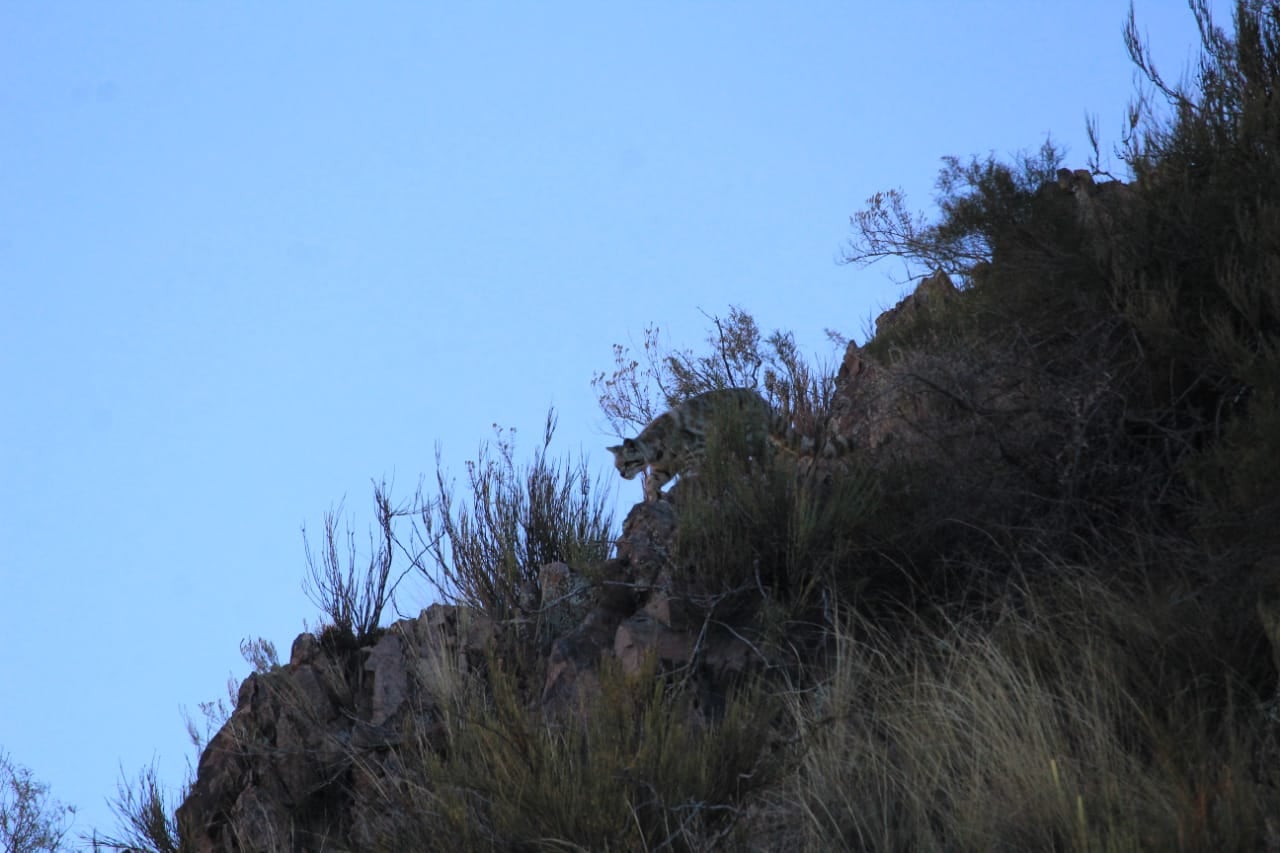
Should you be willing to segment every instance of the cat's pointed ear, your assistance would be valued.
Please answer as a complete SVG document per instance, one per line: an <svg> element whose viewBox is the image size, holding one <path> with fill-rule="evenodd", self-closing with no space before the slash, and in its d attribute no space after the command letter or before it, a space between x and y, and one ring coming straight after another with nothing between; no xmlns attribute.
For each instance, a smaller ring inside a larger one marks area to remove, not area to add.
<svg viewBox="0 0 1280 853"><path fill-rule="evenodd" d="M608 446L606 449L616 455L624 449L623 445Z"/></svg>

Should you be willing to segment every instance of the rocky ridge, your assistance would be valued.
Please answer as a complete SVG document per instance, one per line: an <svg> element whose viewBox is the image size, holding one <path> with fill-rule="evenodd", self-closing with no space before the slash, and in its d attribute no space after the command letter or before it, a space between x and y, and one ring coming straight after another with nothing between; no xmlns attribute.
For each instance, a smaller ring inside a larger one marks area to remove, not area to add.
<svg viewBox="0 0 1280 853"><path fill-rule="evenodd" d="M398 620L362 647L343 647L309 633L296 638L287 665L250 675L241 685L233 715L202 752L195 782L177 814L185 835L198 851L361 849L376 835L376 812L351 810L352 800L377 801L374 792L394 778L398 752L407 731L430 738L439 727L442 660L464 670L481 670L499 635L517 636L535 622L546 641L538 701L550 713L574 708L582 694L596 689L600 660L611 657L628 673L637 673L653 657L668 671L696 663L705 704L714 705L720 684L758 664L759 651L730 628L710 626L665 575L676 532L676 514L670 501L637 504L626 517L614 558L598 568L549 563L520 602L525 626L496 624L482 613L460 606L432 605L415 618ZM1035 414L1048 394L1088 403L1099 392L1087 374L1074 389L1067 378L1047 389L1045 378L1004 365L957 364L946 355L920 350L878 350L850 343L838 371L831 427L858 448L861 463L873 472L907 456L918 461L961 454L999 467L1010 459L1031 458L1048 443L1062 447L1055 464L1067 466L1085 438L1065 435ZM939 271L876 320L877 341L942 316L967 294ZM1125 185L1096 185L1087 173L1062 171L1056 184L1041 189L1057 199L1073 199L1082 225L1095 234L1105 231L1112 210L1128 196ZM947 394L938 393L937 376L955 378ZM1099 239L1095 262L1110 263ZM1264 625L1280 625L1263 607ZM1032 471L1025 476L1059 476L1055 471Z"/></svg>

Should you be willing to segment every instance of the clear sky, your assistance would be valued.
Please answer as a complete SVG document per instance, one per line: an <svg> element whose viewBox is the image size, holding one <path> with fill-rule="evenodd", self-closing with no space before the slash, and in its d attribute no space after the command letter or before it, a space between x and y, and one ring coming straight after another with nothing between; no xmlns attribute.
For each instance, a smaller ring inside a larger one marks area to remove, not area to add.
<svg viewBox="0 0 1280 853"><path fill-rule="evenodd" d="M1108 145L1116 143L1134 78L1120 38L1128 1L577 3L76 2L0 3L0 727L0 746L80 810L76 830L112 827L103 800L152 758L175 788L190 756L181 710L226 695L226 679L246 675L240 640L265 636L286 656L293 637L319 616L303 593L302 524L313 530L343 496L358 532L369 522L370 479L390 478L404 498L434 469L435 445L456 477L495 423L515 428L525 459L552 403L561 415L557 447L606 470L610 435L588 380L612 365L611 344L639 342L646 324L658 324L674 346L699 347L710 315L741 305L765 327L793 330L804 351L832 361L824 327L863 341L869 320L903 294L886 265L862 270L836 264L851 216L874 191L901 186L918 209L929 210L939 157L1034 150L1050 133L1076 168L1086 165L1085 115L1096 115ZM1194 18L1176 0L1137 0L1137 15L1167 76L1176 80L1194 55ZM617 483L621 508L640 499L640 482ZM408 614L427 604L425 593L400 603Z"/></svg>

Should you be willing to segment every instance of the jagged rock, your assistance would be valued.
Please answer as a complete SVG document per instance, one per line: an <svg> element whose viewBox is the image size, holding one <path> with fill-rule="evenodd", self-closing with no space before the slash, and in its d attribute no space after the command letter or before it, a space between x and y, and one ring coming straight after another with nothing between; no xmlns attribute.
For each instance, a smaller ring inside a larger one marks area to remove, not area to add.
<svg viewBox="0 0 1280 853"><path fill-rule="evenodd" d="M541 701L544 705L559 705L567 703L578 696L580 691L593 688L597 683L595 673L601 654L601 633L583 626L554 642L548 661Z"/></svg>
<svg viewBox="0 0 1280 853"><path fill-rule="evenodd" d="M939 270L921 281L913 292L902 299L892 308L880 314L875 321L876 335L882 335L894 328L916 322L931 311L936 312L960 294L951 279L945 272Z"/></svg>
<svg viewBox="0 0 1280 853"><path fill-rule="evenodd" d="M839 434L864 452L861 461L881 470L887 463L908 460L916 467L951 458L965 458L977 463L989 459L993 465L1024 456L1039 442L1067 446L1062 436L1050 435L1039 413L1067 405L1061 401L1075 395L1084 406L1098 381L1086 372L1047 379L1004 357L992 358L972 349L943 346L909 347L887 353L870 345L861 347L850 342L837 375L832 411ZM940 271L922 281L916 291L877 318L878 335L910 325L938 308L966 296Z"/></svg>
<svg viewBox="0 0 1280 853"><path fill-rule="evenodd" d="M1118 180L1096 183L1091 172L1083 169L1071 170L1058 169L1056 186L1061 192L1071 194L1074 198L1077 221L1085 233L1087 249L1095 261L1104 268L1109 266L1116 249L1114 239L1123 221L1131 217L1137 196L1130 185Z"/></svg>
<svg viewBox="0 0 1280 853"><path fill-rule="evenodd" d="M603 654L611 654L616 630L621 621L635 611L637 600L636 586L631 579L629 561L616 559L601 565L599 580L595 588L595 603L578 626L552 642L541 699L545 705L561 705L596 684L594 673Z"/></svg>
<svg viewBox="0 0 1280 853"><path fill-rule="evenodd" d="M640 612L623 621L616 630L613 651L627 674L634 675L640 672L647 658L653 654L663 666L677 666L686 664L691 660L697 636L691 632L676 630L661 623L645 612Z"/></svg>
<svg viewBox="0 0 1280 853"><path fill-rule="evenodd" d="M616 545L617 558L629 565L631 574L639 584L651 587L666 585L669 580L667 576L671 563L671 550L676 530L677 518L675 504L669 500L637 503L633 507L622 524L622 534ZM679 483L667 494L678 493Z"/></svg>
<svg viewBox="0 0 1280 853"><path fill-rule="evenodd" d="M341 769L344 759L334 724L341 726L340 713L341 697L331 671L321 662L322 670L313 665L289 665L271 673L252 673L240 686L235 713L204 749L197 770L197 781L176 814L185 836L196 851L311 849L302 839L284 839L280 834L291 825L303 825L302 833L322 838L335 830L335 823L315 796L322 783Z"/></svg>
<svg viewBox="0 0 1280 853"><path fill-rule="evenodd" d="M887 410L883 372L861 346L850 340L837 375L837 389L833 403L835 418L841 433L848 436L860 447L872 450L888 439L893 432L884 415Z"/></svg>
<svg viewBox="0 0 1280 853"><path fill-rule="evenodd" d="M643 608L643 612L662 626L679 630L688 630L691 621L690 607L687 601L674 598L664 590L656 590L649 598Z"/></svg>
<svg viewBox="0 0 1280 853"><path fill-rule="evenodd" d="M372 711L369 723L374 726L381 726L400 710L409 695L409 675L414 669L407 657L405 644L399 631L387 631L372 648L362 650L368 654L363 666L366 672L372 673L371 698Z"/></svg>
<svg viewBox="0 0 1280 853"><path fill-rule="evenodd" d="M853 445L873 454L882 445L910 439L924 409L921 396L895 365L881 365L862 348L850 341L837 378L837 388L833 402L834 421L840 434Z"/></svg>
<svg viewBox="0 0 1280 853"><path fill-rule="evenodd" d="M380 762L394 758L387 750L399 743L406 715L414 714L419 734L431 738L437 689L433 688L434 658L451 654L464 671L484 655L496 632L490 619L468 608L433 605L416 618L397 621L365 648L346 648L303 633L294 642L289 663L270 672L253 673L240 685L235 711L202 752L195 782L177 814L185 841L198 853L246 850L320 850L343 846L335 840L348 837L353 816L347 805L360 779L365 784L380 774Z"/></svg>
<svg viewBox="0 0 1280 853"><path fill-rule="evenodd" d="M290 664L301 665L309 662L322 651L318 638L310 632L304 632L297 637L291 647Z"/></svg>
<svg viewBox="0 0 1280 853"><path fill-rule="evenodd" d="M636 503L623 524L623 532L617 543L617 558L601 565L593 587L594 603L577 624L560 635L551 645L541 701L548 706L563 704L595 684L594 673L603 655L614 654L618 626L634 613L643 595L660 583L669 566L669 554L675 531L675 509L670 501ZM563 569L553 564L544 568L544 611L548 599L573 582Z"/></svg>
<svg viewBox="0 0 1280 853"><path fill-rule="evenodd" d="M896 444L895 454L906 452L905 441L909 447L919 435L919 426L935 414L937 403L930 391L913 377L913 365L871 355L866 348L850 341L838 370L832 409L837 432L850 444L872 454L865 461L872 461L878 448L892 443ZM946 273L939 271L919 282L917 288L876 319L877 338L916 323L961 297L961 293Z"/></svg>
<svg viewBox="0 0 1280 853"><path fill-rule="evenodd" d="M537 611L543 635L552 638L559 637L582 621L590 603L591 582L562 562L544 564L539 571L540 606Z"/></svg>
<svg viewBox="0 0 1280 853"><path fill-rule="evenodd" d="M421 613L417 620L410 620L405 630L411 630L420 652L442 643L460 656L464 669L468 669L468 662L483 654L494 638L497 628L491 619L481 611L468 607L433 604Z"/></svg>

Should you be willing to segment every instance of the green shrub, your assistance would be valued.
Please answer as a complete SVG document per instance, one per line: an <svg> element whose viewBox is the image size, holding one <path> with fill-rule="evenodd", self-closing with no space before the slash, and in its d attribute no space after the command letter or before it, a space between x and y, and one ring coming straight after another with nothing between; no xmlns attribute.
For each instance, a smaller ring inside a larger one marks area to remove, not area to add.
<svg viewBox="0 0 1280 853"><path fill-rule="evenodd" d="M860 525L875 500L874 482L857 468L853 460L831 460L809 456L797 456L787 449L749 446L742 412L720 412L708 432L706 452L700 467L678 486L676 543L673 571L673 590L723 619L759 610L766 603L782 606L782 612L797 617L816 605L824 593L842 598L855 592Z"/></svg>
<svg viewBox="0 0 1280 853"><path fill-rule="evenodd" d="M1216 27L1204 2L1193 2L1204 53L1189 83L1170 85L1154 68L1131 15L1126 37L1130 53L1151 87L1133 105L1122 155L1135 180L1068 194L1053 178L1061 156L1049 145L1012 163L948 158L939 177L939 216L933 223L909 214L900 192L878 193L856 217L847 261L865 263L888 256L905 259L915 274L942 268L961 278L960 297L896 324L867 345L927 414L910 424L920 441L877 474L892 496L881 505L889 514L871 521L891 557L933 576L943 554L983 552L985 539L1001 547L1028 529L1063 554L1085 554L1132 530L1146 530L1153 541L1197 531L1215 548L1236 551L1235 561L1212 561L1227 577L1238 577L1280 543L1266 519L1280 509L1280 477L1275 476L1274 400L1280 397L1280 104L1280 11L1275 3L1237 2L1233 36Z"/></svg>
<svg viewBox="0 0 1280 853"><path fill-rule="evenodd" d="M1135 127L1124 152L1142 191L1144 217L1133 239L1143 251L1126 293L1125 311L1144 336L1153 368L1167 378L1168 405L1215 446L1196 466L1196 481L1207 504L1199 520L1217 545L1239 546L1254 557L1280 543L1269 524L1256 523L1280 506L1280 487L1275 476L1275 401L1280 390L1280 206L1280 103L1274 95L1280 83L1280 9L1274 2L1241 2L1234 6L1234 33L1229 35L1215 25L1205 2L1191 4L1201 33L1202 56L1189 83L1168 84L1156 69L1131 17L1126 33L1130 54L1168 110L1156 111L1154 97L1139 101L1133 108Z"/></svg>
<svg viewBox="0 0 1280 853"><path fill-rule="evenodd" d="M776 331L764 337L753 317L734 306L726 319L714 318L706 355L663 349L653 328L646 331L644 366L621 347L615 347L616 371L593 379L603 411L620 432L644 427L661 410L650 401L653 389L667 407L702 392L727 387L752 388L771 402L794 447L774 450L755 425L741 422L746 413L731 410L716 413L717 421L709 426L706 451L697 471L685 472L671 494L677 495L678 529L672 576L674 595L685 598L716 618L752 613L794 617L803 614L821 598L824 587L835 583L844 595L857 589L858 524L874 497L872 482L859 468L853 456L832 460L801 446L823 447L833 423L834 372L810 364L800 353L791 335Z"/></svg>

